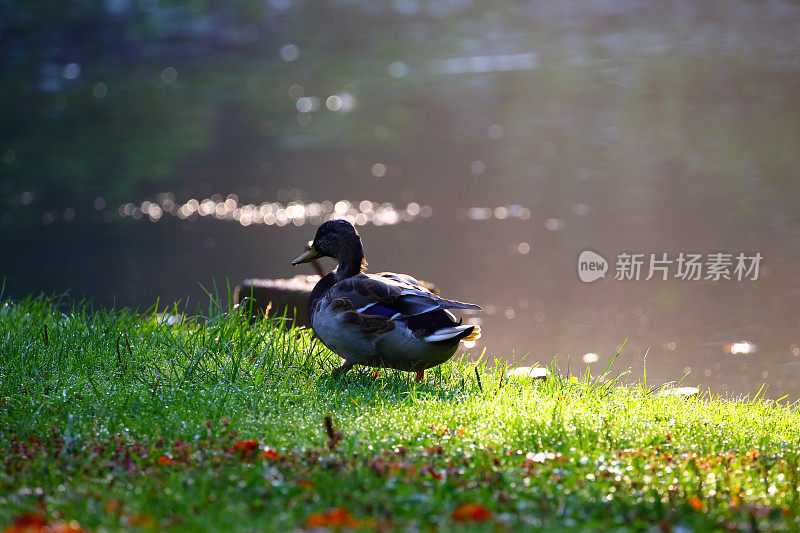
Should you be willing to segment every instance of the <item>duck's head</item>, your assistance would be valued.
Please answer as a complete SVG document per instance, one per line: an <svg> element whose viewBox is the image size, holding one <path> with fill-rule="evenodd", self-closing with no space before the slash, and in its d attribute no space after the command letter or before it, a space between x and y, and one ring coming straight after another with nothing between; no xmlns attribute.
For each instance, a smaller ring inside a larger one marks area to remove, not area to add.
<svg viewBox="0 0 800 533"><path fill-rule="evenodd" d="M314 238L306 252L293 261L291 265L306 263L321 257L331 257L337 260L340 266L337 273L345 277L359 273L366 268L361 238L352 224L345 220L338 219L325 222L319 227Z"/></svg>

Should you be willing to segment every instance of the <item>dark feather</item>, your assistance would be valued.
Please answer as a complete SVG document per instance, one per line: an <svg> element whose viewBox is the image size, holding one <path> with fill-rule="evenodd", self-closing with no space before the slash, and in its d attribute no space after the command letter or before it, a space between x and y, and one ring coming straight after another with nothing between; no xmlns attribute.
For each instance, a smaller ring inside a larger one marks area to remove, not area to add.
<svg viewBox="0 0 800 533"><path fill-rule="evenodd" d="M388 327L385 322L391 323L391 318L406 321L407 326L418 335L424 336L442 328L460 325L446 309L466 309L481 310L480 306L474 304L444 299L435 295L411 276L391 273L380 274L360 274L335 282L334 274L329 274L320 280L312 293L309 302L309 312L313 310L317 301L328 292L331 299L331 312L346 312L345 318L348 323L356 324L372 332Z"/></svg>
<svg viewBox="0 0 800 533"><path fill-rule="evenodd" d="M453 327L461 324L461 321L456 321L449 312L441 310L431 312L406 318L406 323L409 329L413 331L418 336L423 337L443 328Z"/></svg>
<svg viewBox="0 0 800 533"><path fill-rule="evenodd" d="M361 333L367 336L375 336L387 333L391 331L395 328L394 322L387 318L381 316L361 314L355 311L346 311L343 316L343 321L347 324L355 325Z"/></svg>
<svg viewBox="0 0 800 533"><path fill-rule="evenodd" d="M473 333L475 326L466 329L456 336L449 339L439 341L435 341L430 344L449 345L456 345L460 343L461 339L467 337Z"/></svg>

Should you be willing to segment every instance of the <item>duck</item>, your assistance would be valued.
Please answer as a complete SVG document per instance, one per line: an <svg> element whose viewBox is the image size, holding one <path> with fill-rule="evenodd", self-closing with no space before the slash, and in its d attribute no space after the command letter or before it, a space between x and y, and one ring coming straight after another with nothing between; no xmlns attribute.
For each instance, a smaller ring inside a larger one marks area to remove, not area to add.
<svg viewBox="0 0 800 533"><path fill-rule="evenodd" d="M389 368L416 373L416 381L423 381L425 370L446 362L455 354L461 342L474 341L481 336L480 326L459 321L450 309L483 310L479 305L439 297L429 289L429 285L409 275L390 272L368 273L362 240L356 228L346 219L332 219L320 225L304 253L291 262L293 266L310 262L322 257L332 257L339 265L319 280L309 295L308 305L309 321L315 337L345 361L333 371L333 377L341 376L356 365Z"/></svg>

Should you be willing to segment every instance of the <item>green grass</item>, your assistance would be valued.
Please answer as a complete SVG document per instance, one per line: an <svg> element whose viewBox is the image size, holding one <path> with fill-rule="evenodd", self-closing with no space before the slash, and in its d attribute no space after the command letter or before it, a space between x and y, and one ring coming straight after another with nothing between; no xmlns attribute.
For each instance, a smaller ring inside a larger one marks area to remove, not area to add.
<svg viewBox="0 0 800 533"><path fill-rule="evenodd" d="M759 399L680 398L657 396L641 385L556 373L546 383L504 378L504 366L455 360L427 373L426 382L416 384L411 374L389 371L356 370L337 380L329 375L340 359L312 342L308 331L284 328L280 319L250 324L243 313L215 305L210 317L186 319L172 325L164 313L92 309L85 304L66 309L41 296L20 302L0 301L0 528L37 516L63 527L73 520L88 530L285 531L322 524L362 529L555 531L736 530L799 530L798 453L800 418L797 408Z"/></svg>

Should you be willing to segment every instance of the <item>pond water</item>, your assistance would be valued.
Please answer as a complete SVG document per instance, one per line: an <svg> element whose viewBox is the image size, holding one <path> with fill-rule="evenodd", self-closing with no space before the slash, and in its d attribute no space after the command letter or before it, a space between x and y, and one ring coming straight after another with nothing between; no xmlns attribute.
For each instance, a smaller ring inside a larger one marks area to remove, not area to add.
<svg viewBox="0 0 800 533"><path fill-rule="evenodd" d="M674 2L652 6L633 1L483 2L464 0L369 2L248 1L232 6L114 0L69 7L55 20L46 2L28 1L1 15L0 78L5 115L0 131L0 266L7 296L19 297L34 291L63 292L104 305L149 306L188 298L190 308L206 301L200 285L312 272L289 266L326 216L347 216L359 225L372 271L395 270L435 282L446 296L483 305L484 311L464 318L482 324L484 335L468 353L545 365L555 358L563 369L601 371L625 340L625 348L613 368L631 368L654 385L677 379L727 396L754 393L766 382L768 398L800 398L800 7L790 2ZM607 262L605 277L586 283L578 274L578 257L590 250ZM702 270L686 272L691 253Z"/></svg>

